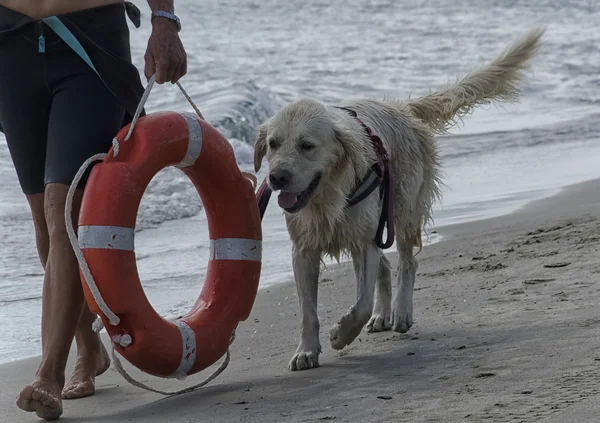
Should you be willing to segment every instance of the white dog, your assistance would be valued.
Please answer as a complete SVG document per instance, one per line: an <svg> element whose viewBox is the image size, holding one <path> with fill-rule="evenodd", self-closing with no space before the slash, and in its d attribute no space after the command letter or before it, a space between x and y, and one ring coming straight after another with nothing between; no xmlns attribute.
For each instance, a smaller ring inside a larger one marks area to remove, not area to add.
<svg viewBox="0 0 600 423"><path fill-rule="evenodd" d="M517 41L495 60L444 89L414 100L355 101L336 107L305 99L290 104L258 128L254 157L255 171L259 170L265 155L269 165L269 186L274 191L280 191L278 202L284 212L293 247L293 267L302 315L299 345L289 364L290 371L318 367L320 350L317 298L320 263L324 254L336 257L345 252L351 254L357 281L357 303L330 330L330 345L338 351L353 342L367 323L367 331L376 332L392 329L403 334L413 325L413 287L418 263L413 254L413 247L420 246L421 229L431 218L432 206L440 194L439 163L435 135L443 133L476 106L494 101L514 101L519 95L518 84L544 33L544 29L532 31ZM390 223L395 226L395 240L400 259L395 293L392 301L390 264L376 240L380 217L388 209L383 206L387 194L394 208ZM379 189L381 179L373 169L373 165L387 168L391 190ZM385 154L378 154L375 147L377 140L368 134L366 126L383 142L390 163L384 167ZM360 194L365 191L371 193L362 199ZM360 200L354 205L349 199Z"/></svg>

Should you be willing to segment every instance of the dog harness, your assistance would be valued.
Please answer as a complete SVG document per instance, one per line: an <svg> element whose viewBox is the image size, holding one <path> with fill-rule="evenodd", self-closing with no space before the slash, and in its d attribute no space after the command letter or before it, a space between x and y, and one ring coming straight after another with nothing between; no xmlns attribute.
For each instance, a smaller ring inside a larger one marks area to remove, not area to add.
<svg viewBox="0 0 600 423"><path fill-rule="evenodd" d="M338 107L347 112L358 121L365 131L372 144L378 159L371 167L365 176L359 181L347 200L347 206L352 207L369 196L375 189L380 188L380 198L383 197L383 204L375 240L378 247L382 249L390 248L393 244L394 240L394 190L395 186L393 178L389 170L389 157L380 137L373 134L372 130L359 119L356 111L345 107ZM383 240L383 231L387 224L387 238L385 242Z"/></svg>

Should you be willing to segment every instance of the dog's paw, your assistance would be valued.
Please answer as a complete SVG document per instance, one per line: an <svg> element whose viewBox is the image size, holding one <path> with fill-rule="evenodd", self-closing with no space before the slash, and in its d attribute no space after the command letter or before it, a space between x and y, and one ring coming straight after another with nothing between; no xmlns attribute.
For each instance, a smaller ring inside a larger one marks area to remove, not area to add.
<svg viewBox="0 0 600 423"><path fill-rule="evenodd" d="M374 314L370 319L366 327L366 331L370 333L387 331L391 329L391 323L390 318L388 314Z"/></svg>
<svg viewBox="0 0 600 423"><path fill-rule="evenodd" d="M289 363L288 368L291 371L307 370L308 369L319 367L319 352L301 351L295 353Z"/></svg>
<svg viewBox="0 0 600 423"><path fill-rule="evenodd" d="M410 328L413 324L413 320L412 313L404 312L399 313L394 313L392 317L392 330L396 332L402 333L406 333Z"/></svg>
<svg viewBox="0 0 600 423"><path fill-rule="evenodd" d="M347 337L342 328L340 324L336 324L331 328L330 333L330 341L332 348L336 350L342 350L345 346L349 344Z"/></svg>
<svg viewBox="0 0 600 423"><path fill-rule="evenodd" d="M366 320L366 318L362 323L357 321L352 313L342 317L339 322L332 327L330 331L330 342L333 349L340 350L353 342L360 333Z"/></svg>

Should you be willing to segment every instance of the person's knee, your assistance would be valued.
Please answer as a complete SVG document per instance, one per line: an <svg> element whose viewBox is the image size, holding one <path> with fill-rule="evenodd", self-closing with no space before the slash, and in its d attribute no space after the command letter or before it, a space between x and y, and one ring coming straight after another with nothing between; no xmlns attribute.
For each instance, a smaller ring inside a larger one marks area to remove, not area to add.
<svg viewBox="0 0 600 423"><path fill-rule="evenodd" d="M48 228L49 235L52 237L57 235L66 233L65 224L65 219L64 215L66 200L67 190L64 190L60 184L50 184L46 186L45 193L44 210L46 223Z"/></svg>
<svg viewBox="0 0 600 423"><path fill-rule="evenodd" d="M45 190L44 207L44 211L46 223L50 237L62 236L66 236L65 212L67 195L69 187L63 184L51 183L46 186ZM79 203L80 193L77 192L73 200L72 211L72 215L74 222L75 226L79 209Z"/></svg>
<svg viewBox="0 0 600 423"><path fill-rule="evenodd" d="M47 227L46 223L44 203L45 203L45 196L44 192L39 194L27 195L27 199L30 206L31 211L35 229L36 231L36 235L39 236L47 235Z"/></svg>

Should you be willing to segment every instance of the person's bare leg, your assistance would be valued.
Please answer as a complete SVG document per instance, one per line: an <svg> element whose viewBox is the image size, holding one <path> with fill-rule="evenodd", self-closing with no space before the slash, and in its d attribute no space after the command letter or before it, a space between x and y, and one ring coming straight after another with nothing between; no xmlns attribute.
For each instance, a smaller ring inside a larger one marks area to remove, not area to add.
<svg viewBox="0 0 600 423"><path fill-rule="evenodd" d="M44 207L44 201L45 193L38 193L40 194L27 195L26 197L30 207L34 225L37 251L43 268L45 269L48 257L49 249L49 238L48 229L45 216Z"/></svg>
<svg viewBox="0 0 600 423"><path fill-rule="evenodd" d="M75 334L78 356L74 371L69 380L66 384L62 394L62 399L74 399L89 396L95 394L95 377L105 372L110 367L110 358L98 335L91 329L96 316L90 311L85 303ZM31 209L35 229L37 250L43 267L46 267L49 250L49 237L44 208L44 201L45 193L26 196Z"/></svg>
<svg viewBox="0 0 600 423"><path fill-rule="evenodd" d="M77 327L75 336L78 354L75 368L69 380L66 384L62 392L62 399L75 399L90 396L95 393L95 377L100 375L110 368L110 358L98 334L93 331L92 326L96 316L89 310L88 305L84 303L82 313Z"/></svg>
<svg viewBox="0 0 600 423"><path fill-rule="evenodd" d="M26 411L35 411L39 417L50 420L59 418L62 413L61 392L65 382L65 368L70 348L84 303L83 291L80 283L78 265L68 238L64 218L65 203L68 186L60 184L48 184L45 191L44 208L49 237L48 259L45 268L42 307L42 360L33 383L23 388L17 400L17 406ZM73 216L77 216L81 200L82 191L77 191L73 203Z"/></svg>

